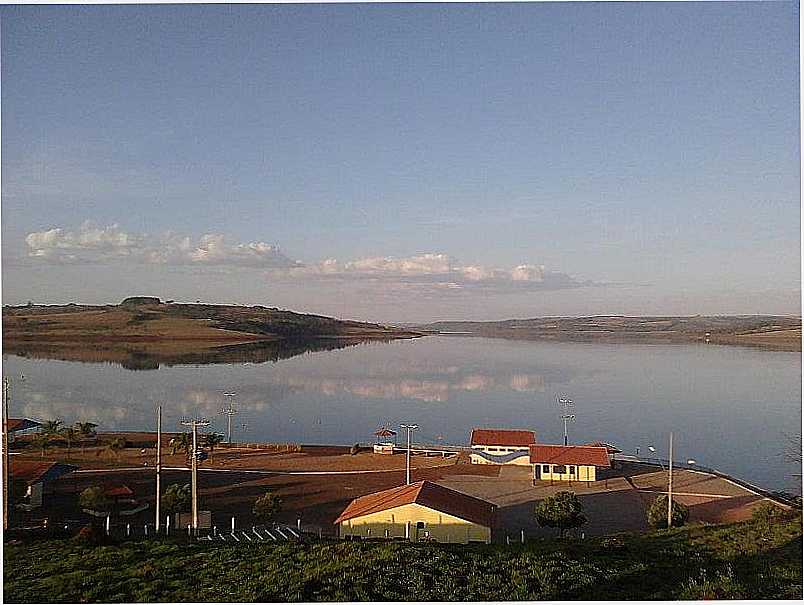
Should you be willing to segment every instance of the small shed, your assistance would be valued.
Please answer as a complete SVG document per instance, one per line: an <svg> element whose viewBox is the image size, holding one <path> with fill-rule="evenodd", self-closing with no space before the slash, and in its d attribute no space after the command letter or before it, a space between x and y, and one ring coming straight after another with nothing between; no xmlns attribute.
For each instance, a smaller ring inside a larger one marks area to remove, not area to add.
<svg viewBox="0 0 804 605"><path fill-rule="evenodd" d="M487 501L464 494L429 481L420 481L360 497L352 501L335 521L341 538L370 538L403 539L413 541L431 540L446 543L490 542L495 513L495 505Z"/></svg>

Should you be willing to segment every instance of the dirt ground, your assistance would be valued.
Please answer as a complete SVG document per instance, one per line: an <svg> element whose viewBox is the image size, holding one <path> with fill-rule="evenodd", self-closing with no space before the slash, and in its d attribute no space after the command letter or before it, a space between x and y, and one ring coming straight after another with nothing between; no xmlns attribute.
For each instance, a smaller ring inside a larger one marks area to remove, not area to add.
<svg viewBox="0 0 804 605"><path fill-rule="evenodd" d="M353 498L399 485L405 482L405 455L376 455L368 449L353 456L345 446L306 446L295 452L296 446L278 446L270 450L239 447L216 448L212 458L199 465L199 494L201 510L212 510L212 524L222 528L230 527L232 515L240 528L257 523L251 511L255 499L267 491L275 492L284 500L279 522L296 525L300 519L303 529L329 536L335 533L333 522ZM588 484L540 481L533 485L529 467L472 465L465 454L447 457L416 455L412 457L412 480L432 480L456 490L491 501L498 506L496 540L519 540L522 532L528 537L553 535L554 531L537 527L533 513L536 502L561 490L573 490L583 503L588 522L582 531L588 536L647 529L645 508L666 489L667 473L645 464L623 463L605 479ZM76 504L81 490L94 485L130 487L139 503L149 502L150 508L129 520L134 524L152 523L155 488L152 448L139 449L127 448L117 458L101 448L86 448L83 453L73 448L69 461L80 469L54 482L44 508L36 515L78 521L85 517ZM764 498L726 480L695 471L681 470L674 471L674 497L690 507L690 521L717 523L745 519ZM173 483L190 483L185 454L163 455L163 489ZM47 450L45 459L65 461L66 450ZM39 453L29 451L20 458L41 460ZM34 524L33 517L19 520Z"/></svg>

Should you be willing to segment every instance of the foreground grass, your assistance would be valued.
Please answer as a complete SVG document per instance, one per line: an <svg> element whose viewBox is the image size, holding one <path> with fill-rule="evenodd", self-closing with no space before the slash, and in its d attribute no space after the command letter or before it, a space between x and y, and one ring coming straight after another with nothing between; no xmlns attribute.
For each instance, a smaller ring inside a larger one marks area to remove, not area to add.
<svg viewBox="0 0 804 605"><path fill-rule="evenodd" d="M456 600L591 599L595 600L648 599L757 598L800 599L802 595L802 540L801 515L774 525L748 522L726 526L699 527L581 541L546 541L514 546L469 546L395 543L343 542L300 544L185 544L151 541L92 547L69 540L53 540L7 545L4 554L4 597L6 602L267 601L391 600L447 601Z"/></svg>

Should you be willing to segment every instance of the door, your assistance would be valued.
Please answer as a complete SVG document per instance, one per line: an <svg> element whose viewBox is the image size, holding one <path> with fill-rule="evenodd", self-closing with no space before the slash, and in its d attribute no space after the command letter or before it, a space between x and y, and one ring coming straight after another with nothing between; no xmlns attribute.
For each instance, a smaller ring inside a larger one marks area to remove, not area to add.
<svg viewBox="0 0 804 605"><path fill-rule="evenodd" d="M541 464L535 464L534 467L534 480L540 480L541 478Z"/></svg>

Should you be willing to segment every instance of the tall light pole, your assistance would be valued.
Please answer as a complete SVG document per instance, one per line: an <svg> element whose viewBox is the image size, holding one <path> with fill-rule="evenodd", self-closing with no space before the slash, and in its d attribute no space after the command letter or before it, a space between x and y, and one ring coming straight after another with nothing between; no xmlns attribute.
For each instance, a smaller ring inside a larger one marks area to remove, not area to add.
<svg viewBox="0 0 804 605"><path fill-rule="evenodd" d="M193 443L192 445L193 449L191 461L191 486L192 508L192 524L194 532L198 530L198 515L197 492L197 427L202 426L202 427L210 425L208 420L202 418L200 419L183 419L180 423L184 426L190 426L192 430Z"/></svg>
<svg viewBox="0 0 804 605"><path fill-rule="evenodd" d="M564 412L561 416L564 426L564 445L567 446L568 444L568 436L567 425L568 421L575 421L575 414L568 414L569 408L574 407L574 403L570 398L562 397L558 399L559 405L563 406Z"/></svg>
<svg viewBox="0 0 804 605"><path fill-rule="evenodd" d="M224 396L226 396L229 400L227 407L222 407L219 413L227 416L227 443L231 444L232 435L231 424L233 415L237 414L237 410L233 406L231 402L236 393L232 392L223 392Z"/></svg>
<svg viewBox="0 0 804 605"><path fill-rule="evenodd" d="M669 437L669 451L668 496L667 523L668 530L671 526L672 520L672 490L673 456L673 433L671 430Z"/></svg>
<svg viewBox="0 0 804 605"><path fill-rule="evenodd" d="M8 450L9 446L8 435L8 418L9 414L8 410L10 395L10 378L3 376L3 396L2 419L2 437L3 459L3 524L4 530L8 529L8 497L10 489L9 476L9 454Z"/></svg>
<svg viewBox="0 0 804 605"><path fill-rule="evenodd" d="M156 490L155 513L155 530L158 534L160 530L161 508L161 439L161 432L162 408L160 404L157 408L157 436L156 459Z"/></svg>
<svg viewBox="0 0 804 605"><path fill-rule="evenodd" d="M409 485L411 482L411 469L410 465L411 459L411 432L417 430L419 427L415 424L401 424L400 427L407 430L407 441L406 464L406 485Z"/></svg>

